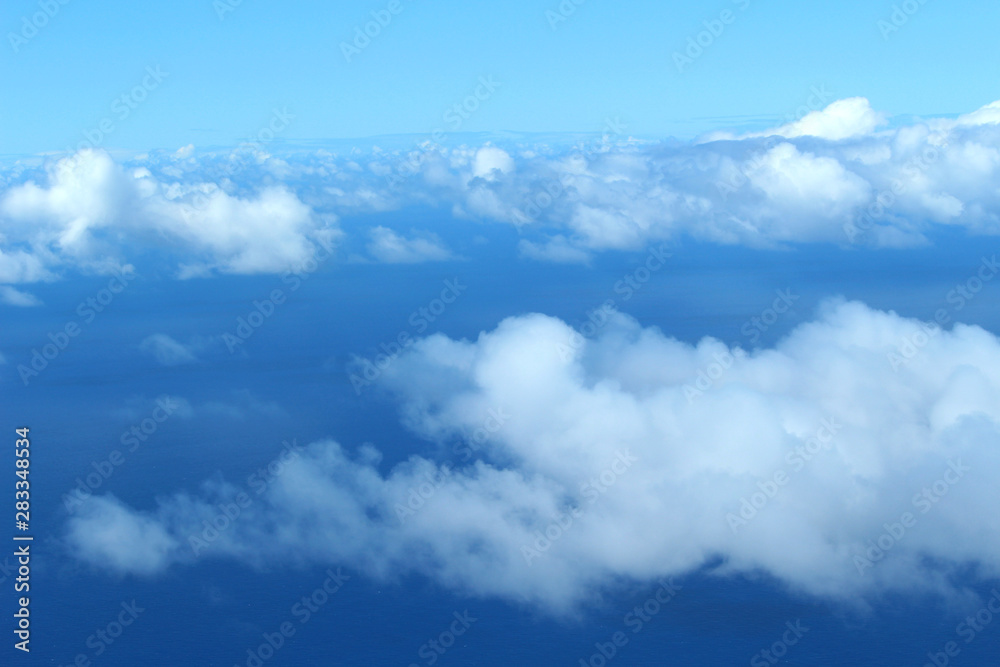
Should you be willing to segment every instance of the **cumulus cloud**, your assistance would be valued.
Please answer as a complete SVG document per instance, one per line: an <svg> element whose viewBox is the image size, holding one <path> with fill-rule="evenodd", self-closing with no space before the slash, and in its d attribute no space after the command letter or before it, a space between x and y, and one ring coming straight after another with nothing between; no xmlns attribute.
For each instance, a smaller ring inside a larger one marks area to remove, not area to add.
<svg viewBox="0 0 1000 667"><path fill-rule="evenodd" d="M869 134L887 122L886 115L873 110L867 98L855 97L835 101L822 110L811 111L802 118L774 129L747 136L763 136L776 135L788 138L811 136L836 141Z"/></svg>
<svg viewBox="0 0 1000 667"><path fill-rule="evenodd" d="M962 115L957 119L956 124L960 126L969 126L995 124L1000 123L1000 101L995 101L979 109L973 113Z"/></svg>
<svg viewBox="0 0 1000 667"><path fill-rule="evenodd" d="M162 366L175 366L194 362L198 359L191 348L182 344L165 334L154 334L144 339L140 344L140 350L153 356Z"/></svg>
<svg viewBox="0 0 1000 667"><path fill-rule="evenodd" d="M371 214L430 207L464 221L509 223L522 231L521 255L542 261L574 261L604 250L637 250L652 243L689 238L705 242L768 247L817 242L866 247L895 247L929 243L946 228L961 228L972 234L1000 234L1000 102L954 119L930 119L892 127L864 98L841 99L772 130L746 135L720 134L702 142L638 141L616 131L593 141L524 137L448 146L425 142L408 149L378 148L340 153L323 149L271 156L260 151L153 153L119 166L104 152L87 151L49 164L43 171L23 168L0 179L7 187L0 195L0 284L51 280L63 265L104 271L152 248L176 257L176 276L189 278L231 273L282 272L302 263L318 245L329 246L343 237L336 220L345 215L358 222L352 230L378 261L415 261L444 258L450 240L426 233L407 238Z"/></svg>
<svg viewBox="0 0 1000 667"><path fill-rule="evenodd" d="M381 262L390 263L414 263L446 260L451 258L451 253L435 235L426 233L410 238L406 238L392 230L382 226L378 226L371 230L368 250L372 257Z"/></svg>
<svg viewBox="0 0 1000 667"><path fill-rule="evenodd" d="M405 423L447 456L417 455L387 470L370 444L353 453L330 441L316 443L286 461L268 487L199 554L254 563L334 561L382 578L416 572L462 592L529 602L557 612L570 609L622 580L643 581L700 570L718 574L765 573L797 591L844 601L891 591L951 593L950 575L968 568L986 578L1000 575L1000 521L991 508L1000 470L1000 339L981 328L956 324L949 331L852 302L833 301L771 349L738 350L709 337L692 346L616 313L587 340L560 320L541 315L513 316L471 342L436 335L414 343L382 376L386 387L398 398ZM196 497L180 493L147 510L131 509L106 496L69 520L67 541L83 560L121 572L147 573L194 560L193 536L201 536L238 488L212 482Z"/></svg>
<svg viewBox="0 0 1000 667"><path fill-rule="evenodd" d="M514 170L514 161L508 153L498 147L487 146L477 150L473 163L473 176L490 179L494 178L496 171L503 175Z"/></svg>
<svg viewBox="0 0 1000 667"><path fill-rule="evenodd" d="M246 196L233 195L215 183L176 184L160 182L145 167L127 171L105 152L86 150L50 165L42 185L32 180L11 188L0 197L0 216L6 241L28 245L0 262L0 278L7 282L27 282L46 278L51 265L66 264L99 271L114 267L112 258L123 253L122 239L130 240L128 251L152 246L164 251L174 250L226 273L278 272L300 267L315 251L315 244L333 242L339 231L317 216L286 187L272 184Z"/></svg>

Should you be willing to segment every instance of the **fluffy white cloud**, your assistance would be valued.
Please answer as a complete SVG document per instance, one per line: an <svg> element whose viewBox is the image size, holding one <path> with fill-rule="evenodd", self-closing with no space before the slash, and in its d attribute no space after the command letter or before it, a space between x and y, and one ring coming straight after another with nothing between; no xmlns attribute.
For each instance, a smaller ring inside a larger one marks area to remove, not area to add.
<svg viewBox="0 0 1000 667"><path fill-rule="evenodd" d="M983 107L972 113L963 115L958 118L956 122L957 125L979 125L996 124L1000 123L1000 101L995 101Z"/></svg>
<svg viewBox="0 0 1000 667"><path fill-rule="evenodd" d="M303 262L318 244L326 246L339 240L338 216L350 216L361 245L380 262L444 258L450 239L422 235L407 239L366 215L428 206L460 218L511 223L522 233L521 255L547 261L578 260L604 249L630 249L686 237L708 242L760 246L816 242L879 247L928 243L943 226L964 228L974 234L1000 234L1000 127L997 102L955 119L932 119L891 128L864 98L849 98L766 132L699 142L643 142L608 133L593 143L559 144L549 137L496 140L481 146L440 146L427 142L407 150L299 151L280 156L255 152L151 154L117 166L105 152L87 152L50 164L44 172L21 167L0 177L6 188L0 195L0 284L49 280L63 265L105 271L151 249L176 256L177 274L183 278L229 273L281 272Z"/></svg>
<svg viewBox="0 0 1000 667"><path fill-rule="evenodd" d="M493 179L495 171L504 174L514 170L514 161L509 154L500 148L489 146L478 149L475 155L473 163L473 176Z"/></svg>
<svg viewBox="0 0 1000 667"><path fill-rule="evenodd" d="M870 134L887 122L885 115L875 111L865 97L855 97L835 101L823 109L810 112L800 119L771 130L747 136L763 136L776 135L788 138L811 136L834 141Z"/></svg>
<svg viewBox="0 0 1000 667"><path fill-rule="evenodd" d="M958 324L947 332L854 302L827 302L816 321L799 326L773 349L736 351L711 338L689 346L622 315L611 316L592 339L584 339L563 322L540 314L510 318L472 342L436 335L418 342L383 373L384 383L398 395L407 426L455 454L453 465L416 455L386 472L371 445L350 454L334 442L317 443L282 464L281 473L201 553L259 563L297 561L337 562L379 577L415 571L464 592L528 601L556 611L568 609L621 580L648 580L710 567L717 574L763 572L809 594L847 600L894 591L950 592L949 574L969 565L985 578L1000 575L1000 520L991 509L1000 477L1000 339L979 328ZM124 572L145 573L194 558L192 536L201 538L235 488L212 482L197 499L180 493L149 512L133 511L108 498L70 519L68 542L85 561Z"/></svg>
<svg viewBox="0 0 1000 667"><path fill-rule="evenodd" d="M214 183L163 184L144 167L128 172L103 152L86 150L50 165L45 186L29 181L11 188L0 198L0 215L5 241L27 245L0 263L0 278L7 282L39 280L48 276L48 266L65 263L93 270L106 270L117 265L112 258L127 250L151 247L181 253L219 271L234 273L278 272L301 266L315 251L315 243L329 244L336 238L338 230L323 222L285 186L270 185L253 195L243 197L229 193Z"/></svg>

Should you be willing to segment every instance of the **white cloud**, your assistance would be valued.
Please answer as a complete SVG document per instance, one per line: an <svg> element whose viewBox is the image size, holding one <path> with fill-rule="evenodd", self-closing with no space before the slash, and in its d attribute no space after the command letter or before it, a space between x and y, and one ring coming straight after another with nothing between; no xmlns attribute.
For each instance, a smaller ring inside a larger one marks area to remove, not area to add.
<svg viewBox="0 0 1000 667"><path fill-rule="evenodd" d="M200 258L224 273L280 272L298 267L315 253L315 243L325 244L334 241L340 232L321 220L287 188L273 185L260 189L255 195L242 197L230 194L215 184L162 184L144 167L128 173L104 152L87 150L57 162L48 168L46 186L29 181L8 190L0 199L0 216L6 223L3 228L8 241L17 241L31 246L32 254L23 250L0 264L0 278L8 282L38 280L47 276L46 265L65 263L99 271L109 268L108 258L121 253L124 239L134 246L148 245L167 251L173 250ZM4 267L19 258L21 266Z"/></svg>
<svg viewBox="0 0 1000 667"><path fill-rule="evenodd" d="M154 356L159 363L164 366L172 366L190 363L197 361L197 357L191 348L182 344L165 334L154 334L144 339L140 344L140 350Z"/></svg>
<svg viewBox="0 0 1000 667"><path fill-rule="evenodd" d="M0 282L7 283L35 282L54 279L54 275L45 267L43 256L34 255L24 250L6 251L0 248Z"/></svg>
<svg viewBox="0 0 1000 667"><path fill-rule="evenodd" d="M453 256L435 235L425 233L408 239L385 227L379 226L371 230L368 251L377 261L388 263L415 263L429 261L440 261L449 259Z"/></svg>
<svg viewBox="0 0 1000 667"><path fill-rule="evenodd" d="M835 101L822 110L812 111L800 119L770 130L747 136L763 136L776 135L788 138L811 136L836 141L870 134L887 122L884 114L874 111L866 98L854 97Z"/></svg>
<svg viewBox="0 0 1000 667"><path fill-rule="evenodd" d="M177 548L177 542L156 519L134 512L112 496L103 496L90 499L79 509L78 520L70 524L69 539L76 549L76 555L84 560L107 559L106 565L113 571L127 572L135 574L151 574L162 570L170 561L170 556ZM85 535L78 533L83 529L89 531Z"/></svg>
<svg viewBox="0 0 1000 667"><path fill-rule="evenodd" d="M705 242L765 246L810 242L887 246L927 243L945 226L962 228L973 234L1000 234L1000 140L997 102L955 119L930 119L890 128L865 98L848 98L767 132L699 143L641 142L608 134L596 142L573 145L524 140L448 147L425 144L415 148L338 154L323 150L278 156L247 151L157 153L117 166L105 152L85 151L40 170L34 167L2 175L7 188L0 195L0 284L49 280L65 266L100 272L151 249L171 255L180 279L220 273L279 273L302 263L317 247L339 241L338 216L349 215L370 256L381 261L413 261L445 258L450 240L426 233L407 238L370 214L430 207L476 223L488 220L535 228L541 237L566 239L546 248L533 239L521 245L522 256L553 262L611 249L639 249L649 244L689 237Z"/></svg>
<svg viewBox="0 0 1000 667"><path fill-rule="evenodd" d="M476 152L473 163L473 176L491 179L495 177L495 171L504 174L513 171L515 164L513 158L506 152L499 148L491 146L485 146Z"/></svg>
<svg viewBox="0 0 1000 667"><path fill-rule="evenodd" d="M964 126L987 125L1000 123L1000 101L996 101L982 107L974 112L960 116L956 122L957 125Z"/></svg>
<svg viewBox="0 0 1000 667"><path fill-rule="evenodd" d="M919 339L927 325L855 303L829 302L815 321L799 326L775 347L742 354L711 338L690 346L618 314L601 327L596 339L584 340L562 321L538 314L510 318L472 342L436 335L416 343L382 374L385 384L399 396L406 425L457 456L454 469L419 455L385 472L370 445L352 454L333 442L317 443L287 465L266 492L211 547L212 555L258 563L297 561L335 562L381 577L415 571L463 592L532 602L550 610L566 610L622 580L650 580L709 567L717 574L762 572L808 594L848 601L892 591L949 593L948 575L969 565L985 578L1000 575L1000 525L993 507L1000 472L1000 340L978 327L960 325ZM189 539L231 489L211 487L198 500L182 494L163 500L153 512L141 513L106 499L70 520L69 542L85 561L125 572L148 572L191 559ZM858 560L879 539L892 541L884 557L859 570ZM745 498L760 505L745 524L734 523ZM905 363L894 358L906 340L919 341ZM915 520L898 534L904 511ZM898 537L882 538L888 524Z"/></svg>
<svg viewBox="0 0 1000 667"><path fill-rule="evenodd" d="M29 293L21 291L11 287L0 285L0 302L9 305L21 307L29 307L41 305L41 301L35 296Z"/></svg>

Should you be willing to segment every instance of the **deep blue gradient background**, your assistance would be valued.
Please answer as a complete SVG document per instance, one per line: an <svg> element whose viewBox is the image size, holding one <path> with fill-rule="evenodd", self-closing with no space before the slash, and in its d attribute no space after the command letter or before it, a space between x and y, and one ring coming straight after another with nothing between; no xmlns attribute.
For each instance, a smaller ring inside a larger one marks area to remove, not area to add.
<svg viewBox="0 0 1000 667"><path fill-rule="evenodd" d="M776 289L790 289L801 298L758 343L768 347L791 328L813 318L819 301L837 295L928 321L953 287L973 275L983 257L1000 249L995 240L941 235L930 248L877 251L818 246L769 251L682 242L673 247L671 262L626 302L613 286L645 260L645 252L601 254L590 266L541 264L516 257L517 231L505 226L457 225L435 210L387 214L381 224L405 229L411 224L445 229L464 259L437 264L389 265L349 261L351 248L344 248L291 294L279 276L231 276L177 281L159 258L133 258L140 276L25 388L15 370L75 315L76 305L108 284L107 277L68 275L60 282L32 286L44 307L0 310L2 423L8 443L0 494L13 487L13 428L31 427L34 555L32 577L33 653L27 661L11 649L9 629L4 631L3 664L70 665L77 654L87 654L95 665L245 665L247 649L288 619L298 632L267 665L423 665L419 647L446 628L454 611L468 610L478 620L438 665L577 665L622 626L624 613L649 598L660 584L624 582L593 601L576 619L554 619L515 603L465 597L416 576L380 583L355 574L307 624L300 626L290 613L293 603L323 583L326 567L252 569L229 561L203 560L153 578L118 578L79 565L60 545L67 515L61 496L119 445L121 434L148 414L147 401L164 394L185 397L196 410L192 418L170 418L101 486L135 508L153 509L158 498L220 476L237 485L278 454L285 439L303 444L329 436L351 450L369 441L384 453L383 472L410 455L447 456L402 428L392 399L373 386L356 395L348 376L353 355L371 357L402 330L415 334L407 318L441 292L443 280L457 278L469 288L427 331L472 338L510 315L540 311L579 326L589 310L614 297L619 309L686 342L708 335L748 347L740 326L772 303ZM920 665L949 640L968 610L946 609L934 598L877 599L869 609L848 608L786 591L767 578L719 579L692 572L675 580L684 588L611 662L620 665L741 665L780 637L786 622L798 619L811 630L780 665ZM162 332L183 343L234 332L235 321L277 287L290 297L234 355L218 342L207 344L195 364L164 367L138 349L144 337ZM101 656L95 659L86 638L116 618L120 602L134 600L147 611ZM1000 285L990 284L958 314L959 319L1000 333ZM953 665L996 665L1000 622L966 646ZM969 577L964 583L985 598L994 584ZM12 594L2 595L4 628L11 628ZM204 408L211 403L235 405L240 414Z"/></svg>

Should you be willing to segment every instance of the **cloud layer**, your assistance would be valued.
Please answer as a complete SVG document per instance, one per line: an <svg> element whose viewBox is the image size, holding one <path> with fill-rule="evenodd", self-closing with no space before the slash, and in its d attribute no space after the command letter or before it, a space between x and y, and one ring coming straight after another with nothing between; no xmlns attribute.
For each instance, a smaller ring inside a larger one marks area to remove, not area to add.
<svg viewBox="0 0 1000 667"><path fill-rule="evenodd" d="M595 251L639 248L651 242L688 238L717 243L763 246L809 242L864 246L902 246L925 243L939 230L957 226L975 234L1000 234L1000 102L954 119L934 119L893 126L863 98L847 98L813 109L772 130L741 135L718 132L691 143L636 141L619 128L595 141L569 145L517 137L476 145L445 146L423 140L409 149L317 150L198 152L192 149L136 156L121 166L101 151L86 151L39 168L20 163L0 175L0 283L10 284L52 279L65 267L104 270L126 263L151 250L174 257L180 277L227 273L281 272L302 264L317 244L328 245L343 237L336 220L346 215L359 220L355 233L378 261L395 262L445 258L449 240L426 235L409 238L379 222L366 223L365 215L433 205L457 218L513 224L522 234L521 252L532 259L584 262Z"/></svg>
<svg viewBox="0 0 1000 667"><path fill-rule="evenodd" d="M895 590L952 593L952 575L969 566L983 577L1000 575L1000 521L990 508L1000 477L1000 340L985 330L959 324L948 330L850 302L825 303L815 321L801 325L772 349L743 351L709 338L690 346L614 313L587 339L559 320L541 315L514 316L470 342L435 335L417 342L383 373L381 382L398 399L405 424L432 444L431 450L387 470L370 444L352 452L329 440L277 458L267 479L230 484L207 482L199 495L177 494L144 511L135 509L110 496L94 497L69 519L67 543L82 560L123 573L148 574L201 557L231 558L257 565L286 561L337 563L383 578L414 571L462 592L522 601L555 611L569 610L622 580L643 581L707 568L719 574L763 572L796 590L844 601Z"/></svg>
<svg viewBox="0 0 1000 667"><path fill-rule="evenodd" d="M115 269L128 262L128 255L156 249L166 256L172 252L180 256L186 266L229 273L281 272L299 267L315 253L315 243L330 244L339 233L333 225L327 224L285 186L271 183L245 195L231 193L216 183L168 183L157 179L143 166L126 171L104 152L87 150L49 165L41 186L32 179L8 189L0 198L0 217L5 241L22 246L0 256L0 276L6 282L31 282L48 278L50 269L66 264L96 271Z"/></svg>

